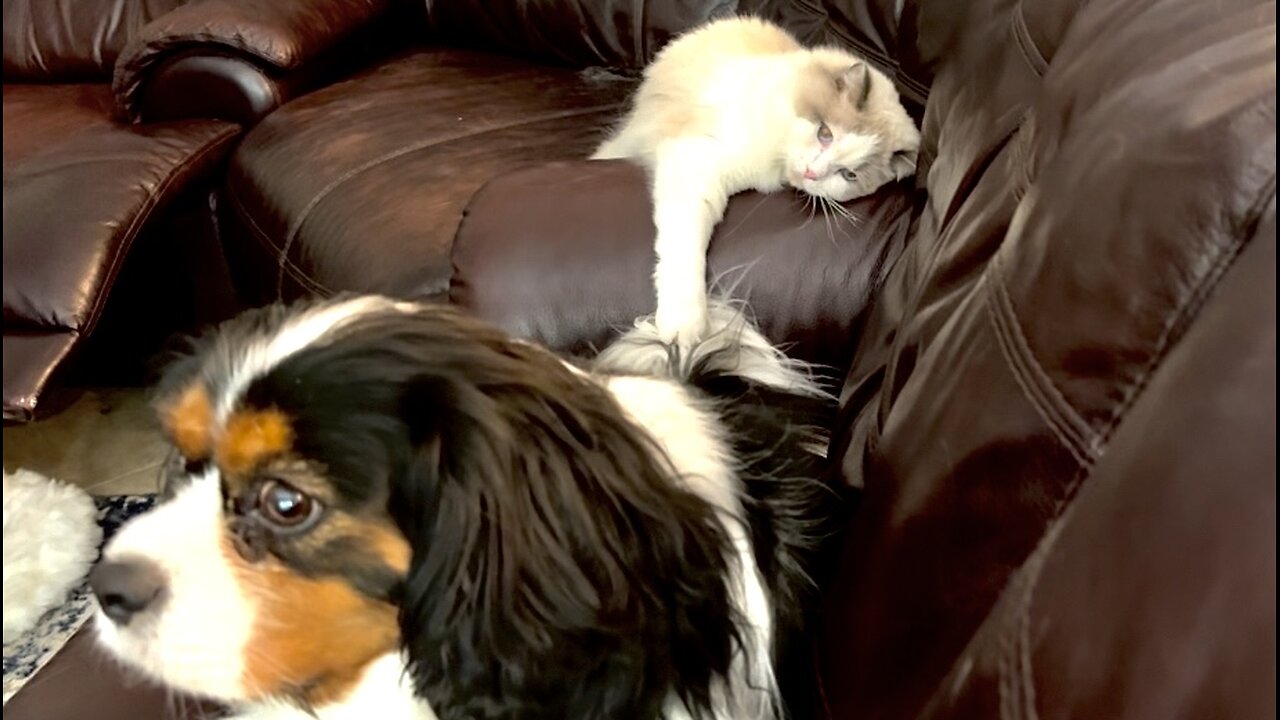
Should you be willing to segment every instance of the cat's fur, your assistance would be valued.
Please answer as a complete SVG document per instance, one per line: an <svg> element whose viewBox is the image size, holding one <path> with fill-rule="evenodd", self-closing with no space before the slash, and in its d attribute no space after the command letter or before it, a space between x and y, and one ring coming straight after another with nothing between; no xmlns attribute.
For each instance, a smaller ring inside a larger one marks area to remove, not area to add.
<svg viewBox="0 0 1280 720"><path fill-rule="evenodd" d="M652 170L657 263L654 276L657 299L656 324L664 339L688 347L702 335L706 321L706 250L731 194L750 189L768 193L789 186L827 201L842 202L871 193L884 184L913 174L920 135L889 79L858 57L839 48L806 48L784 30L761 19L742 17L715 21L683 35L663 49L647 69L628 116L592 158L632 158Z"/></svg>

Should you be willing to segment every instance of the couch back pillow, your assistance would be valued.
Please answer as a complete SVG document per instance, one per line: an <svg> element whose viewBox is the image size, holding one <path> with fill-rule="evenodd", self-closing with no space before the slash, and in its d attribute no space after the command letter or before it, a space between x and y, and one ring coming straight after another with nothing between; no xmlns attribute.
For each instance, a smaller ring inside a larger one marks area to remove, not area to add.
<svg viewBox="0 0 1280 720"><path fill-rule="evenodd" d="M3 82L80 82L109 81L116 58L128 41L142 27L188 0L3 0Z"/></svg>

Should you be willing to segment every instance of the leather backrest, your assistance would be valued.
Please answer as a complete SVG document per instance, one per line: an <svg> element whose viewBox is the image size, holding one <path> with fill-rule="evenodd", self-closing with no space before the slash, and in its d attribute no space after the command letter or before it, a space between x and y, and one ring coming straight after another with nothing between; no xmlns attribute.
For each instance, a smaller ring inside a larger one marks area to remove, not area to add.
<svg viewBox="0 0 1280 720"><path fill-rule="evenodd" d="M671 38L710 19L734 15L756 15L778 22L807 43L833 43L852 47L888 69L894 65L898 5L894 0L837 0L826 2L797 2L793 0L647 0L643 2L620 2L616 0L522 0L515 2L489 2L485 0L426 0L427 17L433 37L451 43L479 46L570 66L643 67Z"/></svg>
<svg viewBox="0 0 1280 720"><path fill-rule="evenodd" d="M677 0L656 0L638 3L613 0L521 0L495 3L484 0L426 0L427 16L432 38L452 44L490 49L551 63L577 67L600 65L615 67L641 67L674 36L713 17L732 14L731 6L711 0L684 2Z"/></svg>
<svg viewBox="0 0 1280 720"><path fill-rule="evenodd" d="M5 82L26 81L76 82L109 80L117 56L138 29L180 5L187 0L3 0L3 76Z"/></svg>
<svg viewBox="0 0 1280 720"><path fill-rule="evenodd" d="M844 389L842 418L834 450L846 482L866 488L847 538L823 633L825 695L833 717L913 718L926 703L965 680L964 649L1012 576L1093 476L1135 403L1151 392L1178 392L1149 382L1186 339L1218 282L1249 243L1275 242L1275 3L1252 0L1007 1L907 0L899 42L903 67L930 87L924 119L921 176L930 195L905 252L876 299ZM1141 454L1194 458L1199 436L1148 435ZM1264 458L1275 451L1242 434L1230 453ZM1183 715L1231 717L1209 708Z"/></svg>
<svg viewBox="0 0 1280 720"><path fill-rule="evenodd" d="M1276 267L1275 216L1273 210L1218 282L1186 333L1156 368L1108 442L1106 453L1009 583L998 604L955 663L920 720L963 720L969 718L1110 718L1118 720L1164 720L1168 718L1272 718L1276 716Z"/></svg>

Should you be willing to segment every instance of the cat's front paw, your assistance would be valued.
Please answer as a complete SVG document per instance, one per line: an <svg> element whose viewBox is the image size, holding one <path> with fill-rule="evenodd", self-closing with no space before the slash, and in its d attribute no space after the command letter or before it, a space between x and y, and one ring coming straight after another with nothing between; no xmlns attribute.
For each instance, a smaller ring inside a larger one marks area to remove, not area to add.
<svg viewBox="0 0 1280 720"><path fill-rule="evenodd" d="M674 312L665 312L661 310L656 314L655 323L660 340L666 344L675 346L683 350L688 350L705 337L707 330L706 313L685 308Z"/></svg>

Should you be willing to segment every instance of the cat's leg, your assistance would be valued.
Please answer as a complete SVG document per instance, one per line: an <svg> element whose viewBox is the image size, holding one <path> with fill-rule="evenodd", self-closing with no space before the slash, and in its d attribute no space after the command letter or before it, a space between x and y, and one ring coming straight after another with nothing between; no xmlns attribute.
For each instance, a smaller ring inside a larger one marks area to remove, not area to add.
<svg viewBox="0 0 1280 720"><path fill-rule="evenodd" d="M603 142L590 158L594 160L625 158L632 157L639 154L643 146L638 132L628 118L627 122L616 129L608 139Z"/></svg>
<svg viewBox="0 0 1280 720"><path fill-rule="evenodd" d="M604 141L594 153L589 158L593 160L602 160L628 157L628 155L622 142L618 134Z"/></svg>
<svg viewBox="0 0 1280 720"><path fill-rule="evenodd" d="M706 257L712 232L724 213L728 197L718 144L714 140L698 137L666 140L659 144L655 158L653 190L656 262L654 277L657 305L655 320L658 331L663 340L688 348L705 333L707 317Z"/></svg>

